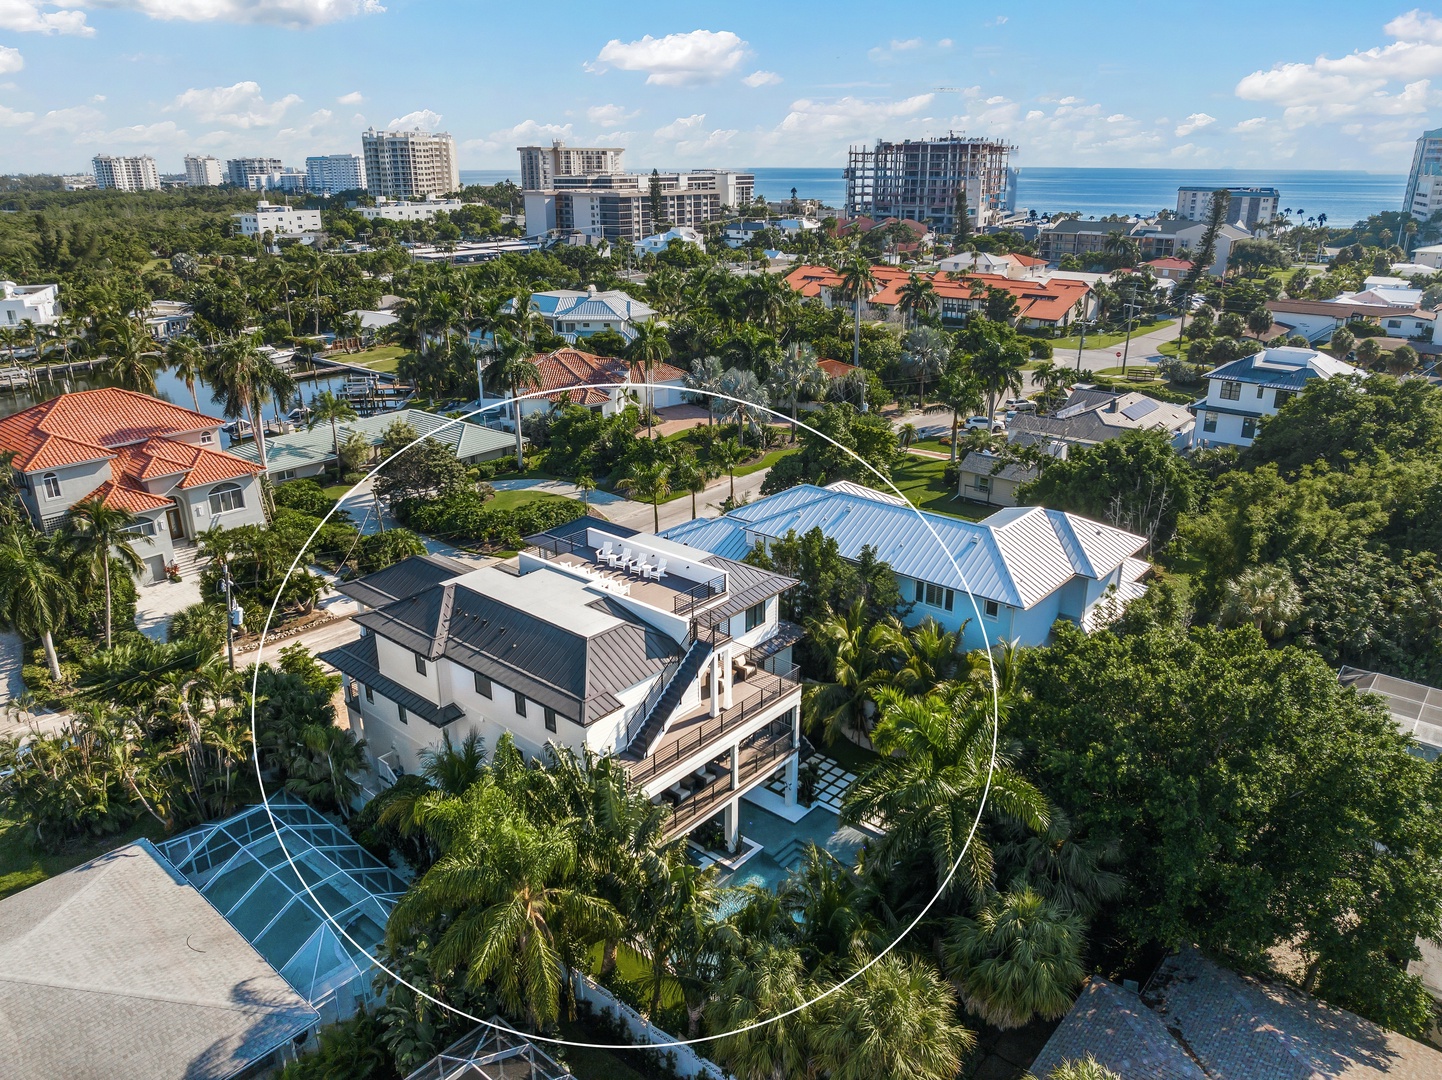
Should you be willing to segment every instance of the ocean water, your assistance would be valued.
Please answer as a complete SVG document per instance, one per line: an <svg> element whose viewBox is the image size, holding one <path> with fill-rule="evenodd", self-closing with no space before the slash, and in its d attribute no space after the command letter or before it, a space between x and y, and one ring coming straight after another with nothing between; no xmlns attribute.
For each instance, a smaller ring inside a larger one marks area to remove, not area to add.
<svg viewBox="0 0 1442 1080"><path fill-rule="evenodd" d="M1264 185L1279 188L1283 208L1302 209L1309 218L1325 212L1330 225L1347 226L1377 212L1400 209L1405 185L1405 175L1347 171L1046 168L1020 168L1016 205L1042 213L1079 212L1085 217L1154 212L1175 207L1177 188L1186 185L1223 186ZM754 169L758 193L772 200L788 200L793 186L801 198L820 199L825 206L839 207L844 203L845 186L840 165L833 168L772 167ZM520 180L517 170L462 170L463 183L495 183L505 179Z"/></svg>

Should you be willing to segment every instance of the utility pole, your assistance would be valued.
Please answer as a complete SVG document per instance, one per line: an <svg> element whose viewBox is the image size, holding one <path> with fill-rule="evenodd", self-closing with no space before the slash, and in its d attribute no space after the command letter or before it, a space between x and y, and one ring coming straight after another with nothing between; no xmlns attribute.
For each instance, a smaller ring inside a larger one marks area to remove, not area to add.
<svg viewBox="0 0 1442 1080"><path fill-rule="evenodd" d="M1128 320L1126 338L1122 360L1122 375L1125 379L1127 361L1135 311L1135 285L1132 284L1127 305Z"/></svg>
<svg viewBox="0 0 1442 1080"><path fill-rule="evenodd" d="M229 571L227 559L222 558L221 562L222 576L221 583L224 590L226 601L226 626L228 661L230 670L235 671L234 640L234 632L239 623L237 616L243 617L243 612L235 606L233 599L233 580Z"/></svg>
<svg viewBox="0 0 1442 1080"><path fill-rule="evenodd" d="M1080 329L1080 337L1076 362L1076 371L1079 375L1081 371L1081 360L1084 347L1087 324L1084 320L1079 323Z"/></svg>

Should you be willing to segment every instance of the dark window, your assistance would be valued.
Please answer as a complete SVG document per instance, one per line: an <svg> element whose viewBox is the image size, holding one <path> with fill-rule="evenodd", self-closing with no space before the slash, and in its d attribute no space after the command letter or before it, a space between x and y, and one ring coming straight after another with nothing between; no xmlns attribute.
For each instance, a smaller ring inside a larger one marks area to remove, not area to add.
<svg viewBox="0 0 1442 1080"><path fill-rule="evenodd" d="M1241 433L1241 437L1249 439L1254 438L1256 434L1257 426L1256 418L1252 417L1245 417L1242 422Z"/></svg>
<svg viewBox="0 0 1442 1080"><path fill-rule="evenodd" d="M1203 419L1203 428L1204 432L1213 433L1217 430L1217 414L1212 412L1205 412Z"/></svg>
<svg viewBox="0 0 1442 1080"><path fill-rule="evenodd" d="M745 632L753 630L765 621L766 603L763 601L747 609L745 613Z"/></svg>
<svg viewBox="0 0 1442 1080"><path fill-rule="evenodd" d="M408 724L408 714L406 708L398 704L397 709L399 722L403 724Z"/></svg>
<svg viewBox="0 0 1442 1080"><path fill-rule="evenodd" d="M1256 389L1256 398L1261 399L1264 395L1264 387L1258 386Z"/></svg>
<svg viewBox="0 0 1442 1080"><path fill-rule="evenodd" d="M546 730L555 733L557 730L556 714L553 708L546 707L544 710L544 721Z"/></svg>
<svg viewBox="0 0 1442 1080"><path fill-rule="evenodd" d="M1241 386L1240 382L1228 381L1222 384L1220 397L1225 400L1239 400Z"/></svg>
<svg viewBox="0 0 1442 1080"><path fill-rule="evenodd" d="M914 598L916 603L922 603L924 600L924 593L925 587L924 583L919 580L915 582L915 596Z"/></svg>
<svg viewBox="0 0 1442 1080"><path fill-rule="evenodd" d="M954 593L951 589L928 583L923 586L918 582L918 601L923 602L929 606L942 608L948 611L953 610L954 598Z"/></svg>
<svg viewBox="0 0 1442 1080"><path fill-rule="evenodd" d="M524 717L527 715L526 708L526 700L523 694L515 692L515 708L517 715Z"/></svg>
<svg viewBox="0 0 1442 1080"><path fill-rule="evenodd" d="M364 688L364 693L366 701L370 703L374 703L374 692L372 687L367 684Z"/></svg>
<svg viewBox="0 0 1442 1080"><path fill-rule="evenodd" d="M1296 396L1296 392L1284 390L1277 390L1275 394L1275 406L1279 409Z"/></svg>
<svg viewBox="0 0 1442 1080"><path fill-rule="evenodd" d="M427 675L427 669L426 660L421 654L416 653L414 658L415 664L415 669L418 674Z"/></svg>
<svg viewBox="0 0 1442 1080"><path fill-rule="evenodd" d="M984 603L984 611L985 617L993 619L997 618L999 614L999 603L993 600L986 600Z"/></svg>
<svg viewBox="0 0 1442 1080"><path fill-rule="evenodd" d="M45 494L47 498L58 498L61 494L61 485L56 473L48 473L43 478Z"/></svg>
<svg viewBox="0 0 1442 1080"><path fill-rule="evenodd" d="M493 697L493 689L491 679L479 673L474 673L474 685L476 693L489 699Z"/></svg>

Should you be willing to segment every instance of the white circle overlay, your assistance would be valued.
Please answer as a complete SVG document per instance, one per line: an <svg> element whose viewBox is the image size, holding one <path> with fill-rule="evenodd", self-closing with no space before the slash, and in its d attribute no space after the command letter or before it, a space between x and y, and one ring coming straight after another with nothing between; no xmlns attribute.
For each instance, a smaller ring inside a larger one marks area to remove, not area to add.
<svg viewBox="0 0 1442 1080"><path fill-rule="evenodd" d="M846 452L885 485L912 510L946 556L961 581L983 636L992 694L992 749L982 798L964 844L935 893L897 937L856 970L807 1001L775 1015L721 1033L637 1044L579 1042L520 1030L469 1013L415 986L361 947L319 901L285 845L280 822L276 819L263 783L258 751L254 756L257 779L266 812L288 865L333 930L389 977L427 1001L475 1024L541 1044L613 1051L663 1051L668 1048L696 1046L762 1028L812 1007L857 979L899 945L927 915L951 883L969 849L982 818L994 774L999 741L999 687L992 647L982 614L962 569L924 514L887 477L850 448L798 419L794 424ZM465 422L478 415L516 403L516 424L520 424L520 402L581 389L676 390L674 386L641 382L594 382L557 390L538 390L497 400L462 415L447 418L447 424L420 436L373 467L326 513L291 563L270 606L254 656L251 690L250 727L254 746L256 742L255 704L260 667L268 633L286 583L299 566L302 556L345 499L350 497L361 485L371 481L396 458L453 423ZM765 413L789 426L793 418L767 407L722 393L688 388L684 392Z"/></svg>

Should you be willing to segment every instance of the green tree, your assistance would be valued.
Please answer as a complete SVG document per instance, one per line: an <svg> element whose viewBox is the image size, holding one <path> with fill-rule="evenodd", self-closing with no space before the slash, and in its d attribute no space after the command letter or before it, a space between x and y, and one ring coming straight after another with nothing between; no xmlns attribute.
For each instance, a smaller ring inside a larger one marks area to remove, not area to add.
<svg viewBox="0 0 1442 1080"><path fill-rule="evenodd" d="M34 536L18 524L13 524L0 548L0 614L4 627L28 638L40 638L52 679L59 683L62 677L53 635L64 626L75 604L75 596L71 584L47 556Z"/></svg>
<svg viewBox="0 0 1442 1080"><path fill-rule="evenodd" d="M861 307L877 288L877 282L870 259L857 252L852 252L838 267L841 277L841 291L844 297L852 301L854 309L854 328L853 365L861 366Z"/></svg>
<svg viewBox="0 0 1442 1080"><path fill-rule="evenodd" d="M655 532L659 532L659 502L670 494L671 467L662 462L646 463L636 462L627 474L616 486L629 492L635 497L651 504L653 508L653 527Z"/></svg>
<svg viewBox="0 0 1442 1080"><path fill-rule="evenodd" d="M143 325L133 318L117 316L103 324L99 332L98 346L107 356L106 374L120 387L146 394L154 394L156 387L155 376L156 366L153 340Z"/></svg>
<svg viewBox="0 0 1442 1080"><path fill-rule="evenodd" d="M932 327L919 327L907 333L902 360L903 371L919 381L919 407L925 410L925 393L927 381L937 379L945 369L950 357L950 345L947 337L943 332Z"/></svg>
<svg viewBox="0 0 1442 1080"><path fill-rule="evenodd" d="M634 335L627 351L628 358L643 365L647 384L645 400L648 438L653 436L654 392L650 384L654 383L654 371L656 362L663 361L671 355L671 346L664 330L658 323L638 323L633 329Z"/></svg>
<svg viewBox="0 0 1442 1080"><path fill-rule="evenodd" d="M502 332L497 333L497 343L500 350L500 358L491 365L494 378L503 386L509 390L512 401L512 418L515 426L517 471L525 469L521 424L521 406L520 397L522 389L537 386L540 380L540 371L528 344L523 340L514 338Z"/></svg>
<svg viewBox="0 0 1442 1080"><path fill-rule="evenodd" d="M232 418L247 416L256 442L262 469L269 469L262 411L267 396L289 401L294 393L294 379L270 358L260 352L252 338L237 336L225 340L211 356L205 370L205 378L224 407L225 415Z"/></svg>
<svg viewBox="0 0 1442 1080"><path fill-rule="evenodd" d="M1026 349L1013 338L992 332L982 337L978 348L969 355L969 369L986 396L988 418L996 413L998 398L1007 393L1019 394L1023 386L1023 371L1028 358Z"/></svg>
<svg viewBox="0 0 1442 1080"><path fill-rule="evenodd" d="M807 626L815 647L827 658L827 678L804 687L802 712L809 730L822 732L828 745L844 738L866 738L871 735L877 696L890 682L894 658L901 649L901 628L894 620L875 622L867 619L864 603L859 597L843 614L814 618Z"/></svg>
<svg viewBox="0 0 1442 1080"><path fill-rule="evenodd" d="M66 542L72 548L78 569L90 579L102 583L104 595L104 639L107 650L112 647L112 572L114 563L124 572L135 574L142 570L143 563L132 542L134 534L129 530L136 522L135 516L127 510L107 505L103 497L92 497L72 506L64 531Z"/></svg>
<svg viewBox="0 0 1442 1080"><path fill-rule="evenodd" d="M322 423L330 423L333 439L333 450L339 466L341 443L340 445L338 424L352 422L358 419L358 415L349 400L328 390L323 390L312 397L311 410L307 424L308 430L313 430L316 425Z"/></svg>
<svg viewBox="0 0 1442 1080"><path fill-rule="evenodd" d="M707 452L708 462L712 468L727 474L730 484L730 498L734 501L735 497L734 484L734 471L737 465L745 461L748 455L740 440L733 438L713 440Z"/></svg>
<svg viewBox="0 0 1442 1080"><path fill-rule="evenodd" d="M913 327L919 319L934 312L938 303L934 287L931 281L912 272L907 281L898 291L898 307Z"/></svg>
<svg viewBox="0 0 1442 1080"><path fill-rule="evenodd" d="M1301 593L1285 567L1273 564L1249 569L1226 584L1219 617L1220 625L1230 627L1250 624L1269 639L1279 638L1302 611L1303 605Z"/></svg>
<svg viewBox="0 0 1442 1080"><path fill-rule="evenodd" d="M790 406L792 438L796 437L798 403L802 395L816 396L824 391L827 381L826 376L818 366L815 350L811 345L803 342L791 344L773 367L768 385L768 393L773 407L785 404Z"/></svg>
<svg viewBox="0 0 1442 1080"><path fill-rule="evenodd" d="M195 409L199 412L199 405L196 384L202 378L207 358L205 351L192 337L175 337L167 343L165 351L165 366L182 380L191 394Z"/></svg>

